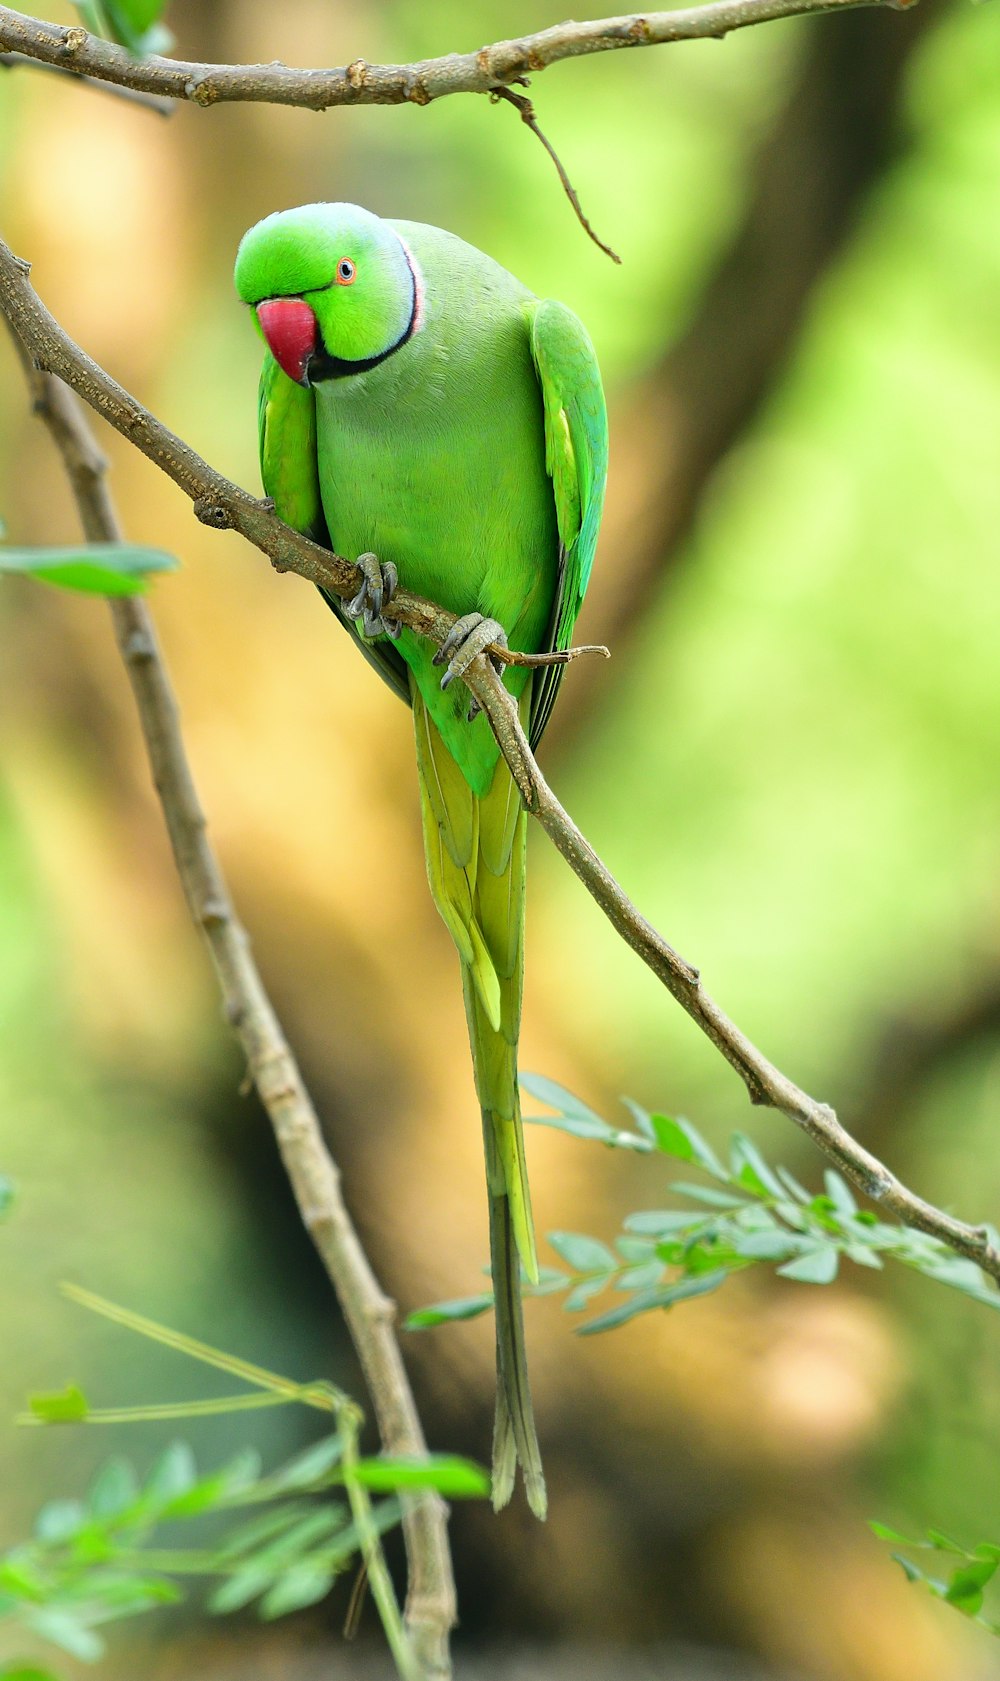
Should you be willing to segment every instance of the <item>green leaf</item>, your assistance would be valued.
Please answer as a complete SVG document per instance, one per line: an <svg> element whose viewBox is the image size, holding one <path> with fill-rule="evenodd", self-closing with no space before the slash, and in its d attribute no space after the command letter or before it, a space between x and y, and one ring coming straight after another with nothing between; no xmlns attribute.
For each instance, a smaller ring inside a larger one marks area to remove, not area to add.
<svg viewBox="0 0 1000 1681"><path fill-rule="evenodd" d="M206 1598L206 1609L213 1614L227 1614L242 1609L268 1589L274 1580L274 1571L266 1566L252 1564L230 1576Z"/></svg>
<svg viewBox="0 0 1000 1681"><path fill-rule="evenodd" d="M707 1217L699 1211L685 1210L658 1210L635 1212L624 1219L624 1228L630 1233L647 1234L653 1237L685 1231L704 1223ZM620 1238L617 1245L621 1248Z"/></svg>
<svg viewBox="0 0 1000 1681"><path fill-rule="evenodd" d="M407 1315L403 1325L405 1330L420 1330L446 1323L472 1319L493 1308L493 1297L491 1292L474 1296L446 1301L415 1310Z"/></svg>
<svg viewBox="0 0 1000 1681"><path fill-rule="evenodd" d="M255 1450L246 1449L218 1471L203 1478L183 1492L165 1502L160 1509L160 1516L171 1519L194 1516L222 1504L228 1499L245 1491L255 1483L260 1473L260 1459Z"/></svg>
<svg viewBox="0 0 1000 1681"><path fill-rule="evenodd" d="M56 1423L79 1422L86 1418L89 1410L86 1398L78 1386L71 1384L64 1391L55 1393L43 1393L29 1396L28 1404L32 1416L43 1423Z"/></svg>
<svg viewBox="0 0 1000 1681"><path fill-rule="evenodd" d="M963 1565L955 1570L949 1580L944 1596L946 1601L968 1615L974 1615L982 1608L984 1589L996 1573L998 1563L994 1558Z"/></svg>
<svg viewBox="0 0 1000 1681"><path fill-rule="evenodd" d="M136 1504L139 1492L138 1482L133 1469L127 1461L119 1457L108 1461L98 1472L88 1493L87 1506L92 1516L101 1519L116 1517Z"/></svg>
<svg viewBox="0 0 1000 1681"><path fill-rule="evenodd" d="M792 1174L782 1166L777 1166L775 1171L785 1190L794 1202L804 1205L808 1203L811 1196Z"/></svg>
<svg viewBox="0 0 1000 1681"><path fill-rule="evenodd" d="M587 1307L596 1294L600 1294L606 1287L608 1281L606 1275L595 1278L586 1278L580 1281L568 1294L563 1304L564 1311L572 1313L582 1311Z"/></svg>
<svg viewBox="0 0 1000 1681"><path fill-rule="evenodd" d="M165 1504L169 1504L189 1492L198 1481L197 1467L193 1452L189 1445L181 1440L169 1445L154 1463L143 1489L143 1501L156 1509Z"/></svg>
<svg viewBox="0 0 1000 1681"><path fill-rule="evenodd" d="M270 1620L316 1603L324 1598L333 1584L337 1572L320 1562L306 1560L289 1570L265 1595L259 1608L261 1617Z"/></svg>
<svg viewBox="0 0 1000 1681"><path fill-rule="evenodd" d="M742 1133L735 1133L733 1137L731 1150L732 1172L739 1182L759 1196L784 1198L786 1192L784 1187L751 1140Z"/></svg>
<svg viewBox="0 0 1000 1681"><path fill-rule="evenodd" d="M159 22L165 7L165 0L75 0L76 8L86 29L122 44L134 57L168 52L173 43L172 35Z"/></svg>
<svg viewBox="0 0 1000 1681"><path fill-rule="evenodd" d="M718 1190L714 1188L685 1182L674 1182L670 1188L675 1192L711 1207L730 1210L749 1206L747 1199L731 1193Z"/></svg>
<svg viewBox="0 0 1000 1681"><path fill-rule="evenodd" d="M23 1549L17 1549L0 1560L0 1588L18 1599L43 1600L47 1590L46 1581L37 1568L33 1568L30 1559L26 1557Z"/></svg>
<svg viewBox="0 0 1000 1681"><path fill-rule="evenodd" d="M832 1169L827 1169L823 1175L827 1194L838 1212L844 1219L852 1219L858 1212L858 1204L849 1185L840 1173Z"/></svg>
<svg viewBox="0 0 1000 1681"><path fill-rule="evenodd" d="M662 1280L664 1269L662 1261L658 1259L653 1259L628 1268L615 1279L614 1288L620 1291L629 1291L646 1290L657 1286Z"/></svg>
<svg viewBox="0 0 1000 1681"><path fill-rule="evenodd" d="M650 1153L653 1147L649 1138L612 1127L599 1115L557 1083L538 1075L520 1074L520 1085L533 1096L550 1106L556 1113L550 1116L523 1116L525 1122L553 1127L581 1139L600 1142L611 1147L625 1148L642 1153Z"/></svg>
<svg viewBox="0 0 1000 1681"><path fill-rule="evenodd" d="M343 1452L343 1443L339 1435L334 1434L324 1437L294 1457L276 1472L266 1479L269 1492L282 1494L307 1488L324 1479L332 1469L339 1465Z"/></svg>
<svg viewBox="0 0 1000 1681"><path fill-rule="evenodd" d="M779 1275L797 1281L816 1284L829 1284L836 1278L839 1260L838 1251L831 1245L823 1245L811 1250L777 1269Z"/></svg>
<svg viewBox="0 0 1000 1681"><path fill-rule="evenodd" d="M28 1626L36 1633L72 1656L86 1663L93 1663L104 1654L104 1643L93 1631L74 1618L69 1611L53 1607L33 1608L24 1618Z"/></svg>
<svg viewBox="0 0 1000 1681"><path fill-rule="evenodd" d="M0 1672L0 1681L57 1681L51 1671L45 1671L35 1667L27 1667L16 1664L12 1667L4 1667Z"/></svg>
<svg viewBox="0 0 1000 1681"><path fill-rule="evenodd" d="M537 1282L531 1283L522 1269L522 1287L525 1293L532 1296L543 1296L558 1293L570 1283L570 1276L561 1270L551 1267L543 1266L539 1268Z"/></svg>
<svg viewBox="0 0 1000 1681"><path fill-rule="evenodd" d="M655 1142L655 1132L651 1115L634 1100L624 1095L620 1100L632 1116L641 1135L651 1142Z"/></svg>
<svg viewBox="0 0 1000 1681"><path fill-rule="evenodd" d="M894 1544L918 1549L926 1543L912 1540L899 1532L876 1520L869 1520L869 1527L874 1535L879 1539Z"/></svg>
<svg viewBox="0 0 1000 1681"><path fill-rule="evenodd" d="M0 546L0 573L19 573L46 582L88 593L117 596L140 593L145 589L148 576L153 573L175 570L178 564L175 558L161 550L133 545L108 543L57 547L19 548Z"/></svg>
<svg viewBox="0 0 1000 1681"><path fill-rule="evenodd" d="M361 1459L353 1469L357 1479L370 1490L379 1493L403 1490L434 1489L446 1498L479 1498L490 1494L491 1482L489 1474L475 1462L460 1456L431 1454L426 1459L398 1456Z"/></svg>
<svg viewBox="0 0 1000 1681"><path fill-rule="evenodd" d="M229 1530L216 1548L215 1555L217 1561L226 1565L233 1564L242 1559L241 1569L258 1561L253 1557L277 1537L290 1531L312 1508L308 1502L299 1501L285 1503L267 1510Z"/></svg>
<svg viewBox="0 0 1000 1681"><path fill-rule="evenodd" d="M558 1231L547 1233L549 1243L559 1256L578 1272L607 1272L617 1269L618 1262L612 1251L602 1242L585 1234Z"/></svg>
<svg viewBox="0 0 1000 1681"><path fill-rule="evenodd" d="M719 1287L729 1275L725 1268L719 1268L712 1272L704 1273L694 1278L686 1277L667 1287L635 1294L631 1299L579 1328L579 1334L587 1335L616 1327L641 1313L658 1309L667 1309L682 1301L710 1293Z"/></svg>
<svg viewBox="0 0 1000 1681"><path fill-rule="evenodd" d="M721 1180L727 1180L728 1176L715 1154L694 1126L685 1119L656 1113L651 1118L658 1148L661 1152L685 1161L695 1163L711 1175Z"/></svg>
<svg viewBox="0 0 1000 1681"><path fill-rule="evenodd" d="M928 1528L927 1532L927 1539L931 1546L937 1550L949 1552L965 1556L966 1550L961 1543L941 1530Z"/></svg>
<svg viewBox="0 0 1000 1681"><path fill-rule="evenodd" d="M38 1541L52 1546L70 1541L86 1523L86 1514L83 1504L76 1500L64 1499L51 1502L42 1508L36 1519L34 1532Z"/></svg>
<svg viewBox="0 0 1000 1681"><path fill-rule="evenodd" d="M731 1237L732 1246L739 1255L756 1260L784 1260L801 1253L806 1240L796 1234L775 1227L769 1230L735 1231Z"/></svg>

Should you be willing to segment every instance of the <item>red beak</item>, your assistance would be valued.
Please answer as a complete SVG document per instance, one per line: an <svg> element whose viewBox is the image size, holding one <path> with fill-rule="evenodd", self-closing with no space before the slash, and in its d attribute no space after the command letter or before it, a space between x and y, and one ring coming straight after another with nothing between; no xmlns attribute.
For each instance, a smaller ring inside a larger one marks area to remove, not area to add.
<svg viewBox="0 0 1000 1681"><path fill-rule="evenodd" d="M307 365L316 348L317 340L317 322L311 307L301 299L277 298L261 302L256 309L257 317L269 349L283 371L293 381L305 386Z"/></svg>

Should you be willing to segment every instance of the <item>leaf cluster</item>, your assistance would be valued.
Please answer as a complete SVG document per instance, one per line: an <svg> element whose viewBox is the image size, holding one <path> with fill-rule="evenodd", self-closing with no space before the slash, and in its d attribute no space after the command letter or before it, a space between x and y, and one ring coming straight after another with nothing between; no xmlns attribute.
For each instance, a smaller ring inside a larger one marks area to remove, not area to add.
<svg viewBox="0 0 1000 1681"><path fill-rule="evenodd" d="M337 1482L343 1442L332 1434L266 1476L255 1453L246 1449L219 1469L200 1473L189 1445L177 1441L158 1458L142 1483L128 1460L113 1458L99 1471L84 1499L53 1500L40 1511L32 1538L0 1558L0 1621L11 1620L84 1662L96 1661L104 1652L100 1626L183 1598L178 1578L203 1577L215 1582L207 1598L208 1610L221 1614L255 1602L262 1617L271 1618L319 1600L358 1552L359 1538L345 1502L327 1497L316 1500ZM152 1546L164 1527L215 1514L239 1515L202 1548ZM398 1521L398 1501L391 1499L374 1508L372 1516L380 1533Z"/></svg>
<svg viewBox="0 0 1000 1681"><path fill-rule="evenodd" d="M965 1615L995 1636L1000 1636L1000 1620L983 1612L985 1592L1000 1567L1000 1545L982 1542L970 1550L948 1535L936 1529L928 1529L924 1540L910 1539L885 1525L874 1521L869 1525L878 1539L914 1551L931 1551L941 1559L950 1557L959 1561L949 1568L946 1577L938 1576L899 1552L893 1552L892 1556L909 1580L923 1585L933 1594Z"/></svg>
<svg viewBox="0 0 1000 1681"><path fill-rule="evenodd" d="M252 1392L228 1398L134 1407L93 1408L78 1385L32 1397L21 1423L40 1425L139 1423L298 1403L335 1415L336 1429L274 1471L264 1474L257 1451L246 1448L216 1471L200 1472L190 1446L177 1441L158 1457L143 1482L127 1459L113 1458L98 1473L84 1499L57 1499L42 1508L31 1539L0 1556L0 1619L51 1642L81 1661L93 1662L103 1654L102 1625L184 1598L182 1583L194 1577L209 1581L206 1609L220 1615L254 1605L262 1618L275 1618L319 1601L359 1553L371 1572L383 1569L379 1537L401 1517L400 1496L433 1490L447 1498L476 1498L489 1494L490 1478L479 1465L455 1455L361 1457L356 1449L362 1415L351 1399L328 1383L301 1385L165 1327L74 1286L62 1287L70 1298L124 1327L249 1382ZM210 1518L210 1533L202 1545L170 1545L170 1526ZM18 1666L0 1673L0 1681L52 1681L41 1672ZM378 1603L387 1634L399 1615L395 1604Z"/></svg>
<svg viewBox="0 0 1000 1681"><path fill-rule="evenodd" d="M567 1313L584 1313L605 1291L620 1297L578 1328L584 1335L612 1329L643 1313L665 1309L716 1290L734 1274L754 1266L773 1265L781 1278L822 1286L836 1279L842 1260L867 1269L881 1269L887 1257L994 1308L1000 1307L1000 1292L976 1264L957 1255L937 1239L861 1208L845 1178L833 1169L826 1169L822 1191L808 1191L783 1166L771 1166L748 1136L735 1132L725 1162L689 1120L646 1111L629 1098L624 1101L635 1128L616 1128L554 1081L522 1075L522 1086L554 1112L524 1118L608 1147L678 1161L699 1173L700 1180L670 1183L677 1206L631 1213L612 1244L579 1232L549 1232L548 1241L564 1265L542 1269L538 1285L525 1284L526 1294L563 1294ZM492 1307L492 1294L482 1293L416 1310L405 1323L412 1330L473 1317Z"/></svg>

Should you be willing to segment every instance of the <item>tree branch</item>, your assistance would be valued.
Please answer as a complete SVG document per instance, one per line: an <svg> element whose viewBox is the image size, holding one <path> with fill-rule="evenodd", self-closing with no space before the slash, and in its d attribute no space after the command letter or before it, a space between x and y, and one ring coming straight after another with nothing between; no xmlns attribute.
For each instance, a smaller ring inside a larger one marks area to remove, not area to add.
<svg viewBox="0 0 1000 1681"><path fill-rule="evenodd" d="M907 1224L936 1236L1000 1281L1000 1253L986 1228L967 1225L918 1197L843 1128L832 1108L812 1098L781 1072L750 1041L704 990L697 970L680 957L639 913L548 787L532 755L512 698L485 654L477 658L463 680L486 713L527 809L535 816L616 929L740 1075L752 1103L774 1108L796 1123L860 1190ZM360 582L356 567L287 528L265 504L225 479L157 421L75 345L44 308L27 279L29 268L0 241L0 307L36 365L58 375L175 481L193 501L196 515L210 525L237 530L270 557L278 570L292 570L341 596L355 594ZM402 589L393 598L392 615L440 645L455 616Z"/></svg>
<svg viewBox="0 0 1000 1681"><path fill-rule="evenodd" d="M628 15L585 22L569 21L532 34L490 45L468 54L452 54L404 65L371 66L359 59L347 66L324 69L289 68L281 64L229 65L188 62L154 56L140 59L78 26L50 24L0 5L0 51L12 52L120 86L205 106L228 101L268 102L320 110L341 105L414 103L422 106L454 93L487 93L539 72L555 62L594 53L724 36L735 30L781 18L819 12L842 11L868 5L902 9L914 0L712 0L708 3L671 11Z"/></svg>
<svg viewBox="0 0 1000 1681"><path fill-rule="evenodd" d="M0 52L0 69L13 70L26 68L56 75L64 80L71 79L84 86L113 96L164 117L172 116L176 107L172 101L147 94L123 85L119 86L107 81L89 77L65 66L17 52Z"/></svg>
<svg viewBox="0 0 1000 1681"><path fill-rule="evenodd" d="M249 1072L269 1119L303 1220L334 1287L371 1394L383 1447L390 1455L421 1456L428 1451L394 1330L395 1304L384 1295L374 1275L342 1196L339 1171L325 1142L316 1111L267 994L207 834L207 824L184 748L176 700L147 605L138 596L108 599L115 635L135 698L146 750L187 904L210 949L227 1018L246 1053ZM433 1495L406 1504L403 1520L408 1569L407 1627L423 1677L439 1681L451 1675L447 1638L457 1616L444 1502ZM121 542L122 534L106 481L106 464L77 400L62 380L31 368L27 369L35 409L47 426L63 459L87 539L96 542Z"/></svg>

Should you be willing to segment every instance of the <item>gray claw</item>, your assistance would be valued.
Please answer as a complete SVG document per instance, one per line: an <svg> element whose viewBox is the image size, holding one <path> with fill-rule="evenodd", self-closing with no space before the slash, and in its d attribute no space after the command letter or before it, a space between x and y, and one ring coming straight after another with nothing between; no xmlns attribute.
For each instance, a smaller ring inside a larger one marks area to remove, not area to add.
<svg viewBox="0 0 1000 1681"><path fill-rule="evenodd" d="M479 612L471 612L458 618L433 656L432 663L439 666L449 661L473 630L486 621Z"/></svg>
<svg viewBox="0 0 1000 1681"><path fill-rule="evenodd" d="M507 638L503 627L495 620L476 613L470 613L456 621L435 657L435 663L441 664L448 658L448 668L441 680L440 688L445 691L456 678L464 677L473 661L492 643L507 646Z"/></svg>
<svg viewBox="0 0 1000 1681"><path fill-rule="evenodd" d="M374 554L369 553L359 556L356 563L362 575L362 585L355 597L345 604L344 610L348 618L355 622L362 619L365 636L375 637L385 634L395 639L399 634L401 627L399 621L383 619L383 607L388 606L395 592L398 582L398 574L395 565L389 561L382 567Z"/></svg>

